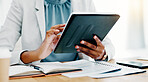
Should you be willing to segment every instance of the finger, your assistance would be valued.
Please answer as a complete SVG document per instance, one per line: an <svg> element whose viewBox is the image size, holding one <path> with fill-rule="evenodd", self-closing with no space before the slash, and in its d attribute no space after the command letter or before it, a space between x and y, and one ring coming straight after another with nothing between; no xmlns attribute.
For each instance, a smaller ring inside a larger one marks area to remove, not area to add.
<svg viewBox="0 0 148 82"><path fill-rule="evenodd" d="M53 43L56 44L58 39L57 35L56 35L53 40Z"/></svg>
<svg viewBox="0 0 148 82"><path fill-rule="evenodd" d="M90 49L86 48L76 45L76 47L75 48L83 52L85 52L86 55L90 55L90 54L95 58L99 56L97 55L98 53Z"/></svg>
<svg viewBox="0 0 148 82"><path fill-rule="evenodd" d="M65 24L60 24L58 25L52 26L51 29L57 29L63 27L65 27Z"/></svg>
<svg viewBox="0 0 148 82"><path fill-rule="evenodd" d="M77 51L85 54L86 55L91 56L89 57L94 58L94 56L85 52L82 51L78 49Z"/></svg>
<svg viewBox="0 0 148 82"><path fill-rule="evenodd" d="M99 55L100 53L99 57L96 58L98 59L102 59L105 53L104 50L99 50L98 53Z"/></svg>
<svg viewBox="0 0 148 82"><path fill-rule="evenodd" d="M55 46L56 46L58 42L61 35L57 35L54 37L53 44Z"/></svg>
<svg viewBox="0 0 148 82"><path fill-rule="evenodd" d="M53 48L54 50L56 46L56 42L55 44L54 42L50 44L50 48L52 49L53 52Z"/></svg>
<svg viewBox="0 0 148 82"><path fill-rule="evenodd" d="M55 36L54 40L53 41L53 42L55 45L58 41L58 36Z"/></svg>
<svg viewBox="0 0 148 82"><path fill-rule="evenodd" d="M46 32L47 35L54 34L56 35L60 33L60 31L56 29L51 29Z"/></svg>
<svg viewBox="0 0 148 82"><path fill-rule="evenodd" d="M96 35L92 38L94 38L97 44L97 46L103 46L103 45L98 37Z"/></svg>
<svg viewBox="0 0 148 82"><path fill-rule="evenodd" d="M47 35L46 40L45 41L50 44L53 42L54 42L54 40L56 36L57 35L51 34L53 35Z"/></svg>
<svg viewBox="0 0 148 82"><path fill-rule="evenodd" d="M57 36L54 41L54 44L57 44L61 36L62 35L57 35Z"/></svg>
<svg viewBox="0 0 148 82"><path fill-rule="evenodd" d="M80 43L94 50L97 48L96 46L90 43L83 40L80 42Z"/></svg>
<svg viewBox="0 0 148 82"><path fill-rule="evenodd" d="M59 28L58 31L59 29L61 33L64 29L64 28Z"/></svg>

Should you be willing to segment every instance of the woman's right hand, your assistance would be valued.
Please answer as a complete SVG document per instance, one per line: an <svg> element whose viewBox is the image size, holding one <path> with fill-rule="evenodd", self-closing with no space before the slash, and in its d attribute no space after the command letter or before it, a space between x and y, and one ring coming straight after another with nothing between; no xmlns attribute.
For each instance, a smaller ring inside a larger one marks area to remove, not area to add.
<svg viewBox="0 0 148 82"><path fill-rule="evenodd" d="M46 36L44 40L38 49L31 51L26 51L21 54L21 60L25 63L29 63L43 59L50 55L50 54L54 49L57 44L58 41L60 37L60 35L58 35L59 33L63 31L64 28L61 27L65 27L65 24L59 24L61 25L56 25L51 27L51 29L46 32Z"/></svg>
<svg viewBox="0 0 148 82"><path fill-rule="evenodd" d="M58 41L60 37L60 35L57 35L64 30L63 29L62 27L66 26L64 25L66 24L59 24L61 25L56 25L51 27L51 29L46 32L46 36L42 44L39 49L38 48L39 54L38 53L39 57L38 55L39 59L43 59L46 58L49 54L50 56L50 54L54 49L57 44Z"/></svg>

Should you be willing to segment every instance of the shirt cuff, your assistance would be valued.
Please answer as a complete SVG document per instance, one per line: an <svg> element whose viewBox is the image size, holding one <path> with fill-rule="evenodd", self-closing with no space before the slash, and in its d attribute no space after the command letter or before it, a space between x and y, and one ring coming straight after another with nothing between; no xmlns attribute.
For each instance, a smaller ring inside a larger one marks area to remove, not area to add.
<svg viewBox="0 0 148 82"><path fill-rule="evenodd" d="M106 49L107 58L104 60L108 61L112 59L112 56L110 52L108 52L110 51Z"/></svg>
<svg viewBox="0 0 148 82"><path fill-rule="evenodd" d="M22 60L21 61L21 57L22 53L27 51L29 50L22 50L19 55L20 61L19 59L19 64L24 64ZM33 64L34 65L39 64L41 60L37 61L35 61L31 63L28 64Z"/></svg>
<svg viewBox="0 0 148 82"><path fill-rule="evenodd" d="M24 64L22 60L21 61L21 57L22 53L23 53L29 50L23 50L19 53L19 57L20 61L19 59L19 64Z"/></svg>

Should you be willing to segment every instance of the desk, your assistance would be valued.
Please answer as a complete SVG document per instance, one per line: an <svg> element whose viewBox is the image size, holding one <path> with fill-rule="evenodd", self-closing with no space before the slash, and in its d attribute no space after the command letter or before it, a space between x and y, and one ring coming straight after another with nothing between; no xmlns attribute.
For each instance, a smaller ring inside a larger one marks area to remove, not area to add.
<svg viewBox="0 0 148 82"><path fill-rule="evenodd" d="M8 82L148 82L148 72L145 73L137 74L124 76L116 77L107 78L97 79L92 78L88 77L71 78L66 77L61 75L51 76L37 77L33 78L29 78L19 79L11 80ZM134 59L119 59L123 61L130 60L139 61L145 63L147 63L148 65L148 61L142 61ZM115 63L115 60L112 60L108 62ZM144 69L146 70L148 71L148 69Z"/></svg>

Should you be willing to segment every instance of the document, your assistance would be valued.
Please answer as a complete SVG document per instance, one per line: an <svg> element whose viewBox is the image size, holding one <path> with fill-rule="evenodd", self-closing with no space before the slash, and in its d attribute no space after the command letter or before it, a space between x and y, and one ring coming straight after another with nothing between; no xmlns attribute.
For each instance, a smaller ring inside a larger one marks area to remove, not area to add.
<svg viewBox="0 0 148 82"><path fill-rule="evenodd" d="M81 69L68 65L58 62L49 62L47 63L41 63L37 65L18 65L10 66L9 70L9 74L10 78L22 78L27 77L31 76L29 77L41 76L46 75L59 74L63 73L74 72L81 71Z"/></svg>
<svg viewBox="0 0 148 82"><path fill-rule="evenodd" d="M128 67L115 64L107 63L109 62L100 61L96 62L92 62L84 60L77 60L79 61L75 61L66 63L65 64L74 66L78 68L80 68L83 70L80 72L71 73L65 74L61 74L70 78L80 77L87 76L94 78L102 78L113 77L127 75L142 73L146 72L147 71L135 68Z"/></svg>
<svg viewBox="0 0 148 82"><path fill-rule="evenodd" d="M64 64L69 65L82 69L82 71L80 72L75 73L77 72L73 73L65 74L61 74L63 75L71 78L77 77L80 77L93 75L105 73L116 71L122 70L121 69L121 68L117 66L103 61L95 62L84 60L79 60L75 61L66 63Z"/></svg>
<svg viewBox="0 0 148 82"><path fill-rule="evenodd" d="M123 68L119 71L113 72L108 73L98 74L89 75L89 77L96 78L101 78L114 77L127 75L136 74L143 73L147 71L135 68L128 67L122 66L119 65L119 67Z"/></svg>

